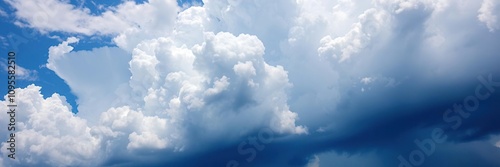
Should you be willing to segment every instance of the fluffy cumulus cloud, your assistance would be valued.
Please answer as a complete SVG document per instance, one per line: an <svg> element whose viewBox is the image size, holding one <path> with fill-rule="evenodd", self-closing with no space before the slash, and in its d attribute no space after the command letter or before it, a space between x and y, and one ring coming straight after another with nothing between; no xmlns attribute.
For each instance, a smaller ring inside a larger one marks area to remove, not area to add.
<svg viewBox="0 0 500 167"><path fill-rule="evenodd" d="M35 29L43 33L68 33L66 40L49 48L46 67L54 72L65 81L77 97L78 113L74 114L63 96L56 94L43 99L39 87L34 85L18 89L18 123L17 160L6 159L8 143L3 142L1 163L5 166L133 166L138 164L172 166L395 166L401 165L424 166L464 165L495 166L499 165L498 132L500 87L499 48L499 3L494 0L458 0L374 0L369 2L358 0L313 1L299 0L229 0L225 1L205 0L201 6L181 7L174 0L124 1L115 6L104 7L97 13L83 6L78 7L65 1L6 0L13 9L17 26ZM88 36L109 36L114 45L82 50L73 48L79 41L88 40ZM446 135L442 140L432 138L436 130ZM0 123L7 124L7 117L0 117ZM4 114L9 109L3 104L0 109Z"/></svg>
<svg viewBox="0 0 500 167"><path fill-rule="evenodd" d="M71 107L63 96L56 94L44 99L40 92L41 87L31 85L23 89L16 89L17 101L18 106L17 111L23 112L16 112L16 159L12 161L5 159L5 165L12 166L31 166L35 165L56 166L80 166L95 165L94 161L97 157L100 149L100 138L91 134L91 130L84 119L75 116L71 111ZM10 143L3 142L1 147L3 155L10 153L8 149ZM1 110L7 112L8 110L7 106L8 102L2 101L3 104ZM10 117L2 117L1 121L6 123ZM8 134L6 129L2 129L3 134ZM9 97L5 96L6 100Z"/></svg>

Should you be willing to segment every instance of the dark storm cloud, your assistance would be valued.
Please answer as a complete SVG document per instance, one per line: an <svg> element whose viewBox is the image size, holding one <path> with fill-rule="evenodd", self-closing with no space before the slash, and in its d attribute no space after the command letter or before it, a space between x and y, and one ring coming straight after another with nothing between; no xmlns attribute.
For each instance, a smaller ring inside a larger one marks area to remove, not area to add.
<svg viewBox="0 0 500 167"><path fill-rule="evenodd" d="M238 154L238 143L199 155L200 163L195 165L210 164L221 167L230 160L236 158L241 166L304 166L315 154L334 151L354 156L375 150L385 166L400 166L399 155L408 160L412 151L421 149L415 140L429 149L434 148L431 155L425 155L422 166L494 166L499 163L494 157L500 155L499 151L486 141L493 135L499 134L500 124L500 70L498 66L500 49L494 44L499 42L498 33L490 33L474 26L467 29L450 29L457 35L451 39L460 38L445 45L437 51L427 47L424 43L429 34L425 33L425 27L429 24L432 11L419 7L419 8L401 13L395 17L396 22L389 42L377 46L370 52L361 53L363 59L356 60L355 67L364 67L372 71L360 72L366 74L374 73L393 77L373 82L369 91L362 92L355 88L344 87L343 93L334 113L323 119L331 123L328 130L324 132L314 132L307 136L277 137L272 143L264 145L265 149L260 151L256 148L248 147L257 150L257 157L248 163L244 160L251 154ZM444 131L440 138L445 140L441 143L436 143L432 137L436 129ZM445 62L433 62L426 58L440 56L445 57ZM437 75L433 72L440 68L448 70L445 74ZM478 99L478 94L488 94L488 98ZM431 145L426 145L430 141L435 143ZM256 136L255 132L247 136ZM353 73L347 73L339 75L348 75Z"/></svg>

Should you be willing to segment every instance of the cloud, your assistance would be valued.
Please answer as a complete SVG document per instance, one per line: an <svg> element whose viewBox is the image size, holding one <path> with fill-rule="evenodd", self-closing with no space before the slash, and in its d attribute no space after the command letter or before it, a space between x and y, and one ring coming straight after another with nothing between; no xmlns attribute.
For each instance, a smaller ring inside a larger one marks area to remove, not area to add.
<svg viewBox="0 0 500 167"><path fill-rule="evenodd" d="M366 85L367 84L368 84L376 80L376 78L369 77L365 77L361 79L360 82Z"/></svg>
<svg viewBox="0 0 500 167"><path fill-rule="evenodd" d="M498 13L500 6L498 2L493 0L483 0L481 7L478 11L479 15L477 16L480 21L484 23L485 23L489 30L490 31L492 32L500 28L500 26L498 22L499 19L497 15L494 14L497 13Z"/></svg>
<svg viewBox="0 0 500 167"><path fill-rule="evenodd" d="M306 166L307 167L319 167L320 165L319 166L320 160L317 156L314 156L314 160L313 158Z"/></svg>
<svg viewBox="0 0 500 167"><path fill-rule="evenodd" d="M3 17L8 17L8 15L1 7L0 9L0 16Z"/></svg>
<svg viewBox="0 0 500 167"><path fill-rule="evenodd" d="M16 69L16 76L18 76L18 79L22 80L33 81L38 79L38 72L34 70L29 70L24 68L20 66L17 66Z"/></svg>
<svg viewBox="0 0 500 167"><path fill-rule="evenodd" d="M46 1L30 0L32 1L16 1L8 0L7 3L16 9L15 14L19 20L15 22L16 25L26 27L35 28L42 32L57 31L82 33L88 35L96 33L101 33L105 34L112 33L116 33L116 31L120 31L119 28L127 27L127 23L111 13L114 12L109 11L101 16L92 16L88 8L77 8L76 6L56 0ZM111 28L111 25L115 25L117 28ZM100 24L94 24L94 22L98 22ZM34 12L28 12L30 11L36 11Z"/></svg>
<svg viewBox="0 0 500 167"><path fill-rule="evenodd" d="M77 43L79 39L75 37L70 37L66 40L56 46L51 46L48 50L49 55L46 66L49 69L53 71L66 82L77 97L79 116L91 122L97 122L100 113L106 110L114 104L120 103L119 95L119 91L124 89L130 76L127 63L131 56L121 49L114 47L107 47L95 48L89 51L73 51L71 44Z"/></svg>
<svg viewBox="0 0 500 167"><path fill-rule="evenodd" d="M15 24L22 27L27 27L36 29L42 32L62 32L79 33L87 35L99 34L104 35L112 34L116 35L120 33L138 31L142 28L147 28L150 30L162 28L160 22L168 21L166 15L174 15L178 8L174 1L152 0L147 3L137 4L133 1L127 1L115 7L110 7L101 13L97 14L92 13L90 9L85 7L78 7L67 2L55 0L43 1L37 0L21 1L7 0L6 2L16 9L15 14L18 19ZM156 20L147 20L142 18L159 18ZM161 21L158 16L162 16ZM125 38L123 35L119 38ZM136 14L141 13L141 16Z"/></svg>
<svg viewBox="0 0 500 167"><path fill-rule="evenodd" d="M73 51L71 44L78 42L79 38L71 37L57 46L49 47L49 58L46 66L63 79L78 97L78 112L75 118L85 120L89 132L100 139L101 148L125 149L130 154L139 153L148 149L181 151L199 141L194 136L198 136L210 139L201 143L210 142L228 135L239 137L241 130L248 132L260 127L270 127L280 134L307 134L307 127L296 125L298 115L290 110L287 103L286 90L292 87L288 80L287 72L280 66L269 65L263 60L264 47L261 41L255 36L243 34L237 36L223 32L219 33L205 32L203 42L195 45L191 48L175 43L175 38L163 37L142 41L133 50L130 57L127 52L119 48L109 47L96 48L90 51ZM237 66L245 61L244 69L250 70L250 75L240 75ZM202 135L191 132L206 131ZM233 129L224 129L229 125L233 125ZM108 143L112 140L120 141L115 143ZM41 152L42 156L50 153ZM115 150L103 150L106 152ZM247 122L243 124L235 123Z"/></svg>
<svg viewBox="0 0 500 167"><path fill-rule="evenodd" d="M17 80L34 81L38 79L38 72L35 70L30 70L23 67L17 64L16 63L15 69L16 75L15 73L16 77ZM7 60L3 59L2 60L4 61L0 62L0 66L1 66L3 70L2 71L6 73L7 73L8 69Z"/></svg>
<svg viewBox="0 0 500 167"><path fill-rule="evenodd" d="M25 166L37 165L58 166L69 166L92 165L97 155L100 148L100 139L90 134L90 129L87 125L86 121L78 117L75 117L71 111L71 107L66 101L65 97L56 94L44 99L40 93L41 87L30 85L23 89L16 89L16 98L18 106L16 110L16 160L5 159L2 161L10 166L18 165ZM3 155L7 155L9 145L4 142L2 145L2 151ZM8 109L6 106L7 101L2 101L1 110L6 113ZM6 117L2 117L1 122L5 123L8 121ZM6 129L1 131L3 131L7 134ZM69 145L73 147L63 147ZM7 99L7 95L3 98Z"/></svg>
<svg viewBox="0 0 500 167"><path fill-rule="evenodd" d="M120 143L125 145L127 150L142 150L172 148L174 145L170 138L175 133L168 129L168 125L167 120L156 116L144 116L141 111L135 111L127 106L116 108L111 108L107 111L101 114L99 122L99 127L95 127L97 134L103 133L103 135L113 138L120 138L122 137L128 139L129 143Z"/></svg>
<svg viewBox="0 0 500 167"><path fill-rule="evenodd" d="M345 36L332 39L329 35L324 37L320 42L322 46L318 48L319 55L325 55L332 56L339 59L339 62L345 61L351 57L351 55L358 53L360 49L363 49L367 44L371 40L372 36L376 36L386 23L389 19L385 10L368 9L364 13L359 16L360 21L353 26L353 27Z"/></svg>
<svg viewBox="0 0 500 167"><path fill-rule="evenodd" d="M48 50L49 55L47 66L66 82L77 97L78 113L72 116L64 99L56 94L44 100L39 93L39 87L29 86L18 91L30 93L30 98L20 99L27 112L20 120L26 128L18 135L27 137L19 146L31 157L14 162L3 159L3 163L79 166L137 164L181 166L225 166L233 160L244 166L314 166L334 158L340 164L367 159L371 164L353 163L360 166L398 166L398 155L408 157L416 148L415 139L426 140L435 128L442 128L448 138L444 143L436 144L435 154L426 156L425 166L440 166L459 157L453 164L497 165L497 146L484 140L500 132L497 124L499 95L488 89L490 94L468 118L461 119L461 128L451 129L454 122L443 120L443 114L475 93L485 79L495 85L499 78L498 35L494 27L494 1L424 1L376 0L369 3L362 1L292 1L288 0L266 1L204 1L203 6L194 6L181 11L174 1L151 0L143 3L127 1L94 15L87 9L59 1L18 1L7 1L16 9L17 25L33 28L43 32L64 32L73 35L110 35L116 46L74 51L73 45L82 40L73 36ZM49 140L49 135L57 143L80 144L84 149L69 149L51 150L55 145L41 146L33 137ZM259 131L267 128L271 129L273 142L248 145L259 137ZM62 17L58 23L48 23L36 20L38 14L50 18ZM53 10L44 14L42 9L51 7L69 13L67 18ZM256 157L250 162L247 155L242 149L255 151ZM102 27L98 23L107 19L111 20ZM49 122L62 122L65 126L56 126ZM488 30L478 23L478 19L487 25ZM475 152L478 156L468 156L467 152ZM60 155L65 158L52 160ZM324 154L332 151L339 154Z"/></svg>
<svg viewBox="0 0 500 167"><path fill-rule="evenodd" d="M225 124L224 118L233 112L240 113L234 119L238 119L239 115L248 113L250 117L258 116L254 119L262 119L259 115L267 113L276 113L276 119L282 123L276 127L280 132L305 133L304 129L299 126L295 129L295 123L296 116L287 109L286 97L284 91L289 85L286 72L282 67L269 65L261 58L264 51L262 43L254 36L243 34L236 36L226 33L206 33L204 42L189 49L182 46L177 48L173 40L166 38L161 38L142 42L135 50L129 65L132 75L129 82L133 95L146 98L137 98L134 103L144 104L147 113L162 113L156 110L164 110L169 108L173 102L180 103L181 107L188 110L174 111L183 113L192 110L205 110L204 113L217 115L214 119L221 119L220 124ZM246 77L237 75L233 68L241 61L250 62L254 67L255 76ZM205 122L207 118L201 117L199 121L189 120L196 122ZM245 88L252 91L244 93ZM274 105L266 104L273 101ZM255 125L249 123L250 127Z"/></svg>
<svg viewBox="0 0 500 167"><path fill-rule="evenodd" d="M79 42L79 39L75 37L69 37L67 40L57 46L51 46L49 49L49 55L53 55L50 57L49 57L49 61L51 61L53 59L56 59L72 51L74 47L68 45L71 44ZM46 65L49 67L50 67L54 66L51 64Z"/></svg>

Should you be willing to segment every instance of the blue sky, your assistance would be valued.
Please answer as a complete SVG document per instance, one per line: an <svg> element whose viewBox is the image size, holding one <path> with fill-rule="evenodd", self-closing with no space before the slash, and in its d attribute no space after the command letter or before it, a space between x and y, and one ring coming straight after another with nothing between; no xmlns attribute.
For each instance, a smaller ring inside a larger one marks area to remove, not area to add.
<svg viewBox="0 0 500 167"><path fill-rule="evenodd" d="M40 0L2 0L0 4L0 47L5 56L0 61L4 69L8 51L16 51L18 99L16 161L7 157L7 143L2 141L0 166L178 166L299 166L303 167L354 166L404 166L498 166L500 153L500 65L500 46L500 2L493 0L442 0L408 1L318 0L314 1L288 0L207 0L203 1L163 0L128 1ZM1 116L0 124L7 124L8 118ZM9 109L1 104L0 110L3 114ZM0 128L0 134L9 134L6 128ZM7 82L0 82L0 87L7 88ZM5 68L0 77L7 78ZM8 136L2 135L0 139L6 141Z"/></svg>
<svg viewBox="0 0 500 167"><path fill-rule="evenodd" d="M50 96L55 93L57 93L66 97L68 102L73 106L72 112L76 113L77 109L76 96L72 94L70 89L66 83L51 70L43 67L47 63L48 53L47 55L48 48L61 42L62 38L63 38L69 35L67 33L55 32L51 32L47 34L42 34L33 29L20 27L13 24L15 20L13 16L14 9L8 5L4 1L0 1L0 9L9 15L1 18L2 29L0 36L5 37L1 40L3 41L2 50L16 51L17 55L19 56L16 63L24 68L37 71L36 77L37 79L33 81L20 80L16 82L18 87L26 87L27 85L34 84L43 87L41 92L44 97ZM121 0L107 1L93 1L71 0L71 4L78 6L82 6L90 9L91 13L98 15L102 12L96 5L113 6L120 4ZM95 47L108 46L112 46L111 38L108 35L103 37L99 37L100 40L91 40L86 37L79 43L75 45L75 50L87 50ZM203 3L199 0L189 1L177 0L178 4L191 4L194 2ZM6 83L2 83L1 87L6 87ZM142 4L145 1L135 1ZM2 73L3 76L6 77L6 73ZM16 48L11 46L18 46Z"/></svg>

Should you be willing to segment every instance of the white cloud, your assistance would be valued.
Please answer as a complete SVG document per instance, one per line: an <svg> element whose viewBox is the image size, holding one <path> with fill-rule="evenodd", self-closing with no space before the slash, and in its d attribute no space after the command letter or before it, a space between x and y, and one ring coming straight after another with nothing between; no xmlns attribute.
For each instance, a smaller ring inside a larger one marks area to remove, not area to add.
<svg viewBox="0 0 500 167"><path fill-rule="evenodd" d="M8 17L8 15L1 7L0 10L0 17Z"/></svg>
<svg viewBox="0 0 500 167"><path fill-rule="evenodd" d="M116 31L120 31L120 28L128 27L128 24L116 16L112 15L112 10L100 16L93 16L88 8L77 8L76 6L60 1L56 0L42 1L38 0L18 1L8 0L7 3L16 8L15 14L21 20L16 22L17 25L25 27L30 27L35 28L43 32L52 31L61 31L66 32L81 33L89 35L96 33L101 33L105 34L112 33L116 33Z"/></svg>
<svg viewBox="0 0 500 167"><path fill-rule="evenodd" d="M141 134L140 135L135 132L134 132L129 135L129 138L130 142L127 146L127 149L152 149L150 148L157 149L161 149L166 147L167 146L167 142L165 139L161 139L154 133L149 132L145 132Z"/></svg>
<svg viewBox="0 0 500 167"><path fill-rule="evenodd" d="M262 56L264 51L262 43L254 36L243 34L236 36L226 33L206 33L204 43L193 46L192 51L175 47L166 39L159 39L165 43L154 40L142 43L136 53L146 53L145 55L153 56L150 62L156 62L144 68L132 68L131 86L140 94L144 94L150 89L166 89L165 99L180 100L181 105L186 105L189 110L205 110L218 103L228 103L221 100L216 100L213 96L224 93L227 99L243 98L238 92L246 88L239 83L248 83L249 78L238 75L233 68L240 62L245 62L259 68L254 68L254 77L252 81L260 86L253 88L252 93L248 95L249 101L257 101L257 104L264 103L260 106L252 107L241 112L248 112L255 116L275 112L279 115L283 111L275 111L274 106L286 107L286 96L283 90L289 86L286 71L280 66L271 66L264 62ZM298 116L287 116L287 110L284 115L277 117L285 123L277 129L289 128L293 130L283 130L283 133L303 133L304 129L295 130L294 120ZM223 114L218 117L223 117L233 109L223 107L213 111L203 111L212 114ZM148 59L133 56L131 67L137 62ZM150 79L139 79L135 81L136 74ZM249 102L244 101L234 105L244 105ZM199 122L207 122L209 118L204 118ZM177 59L175 65L171 63L173 59ZM140 87L132 83L142 83ZM267 102L276 102L271 105ZM166 103L161 103L167 108ZM165 50L157 50L161 47ZM160 68L165 70L156 71ZM150 82L153 84L143 84Z"/></svg>
<svg viewBox="0 0 500 167"><path fill-rule="evenodd" d="M212 140L223 138L227 135L238 136L242 130L249 131L257 127L269 126L281 134L307 134L307 127L296 125L299 115L290 110L287 103L288 99L286 92L293 85L289 83L287 72L282 66L275 66L267 64L264 59L264 45L256 36L245 34L235 36L230 33L222 32L215 34L211 32L205 32L201 43L197 43L190 48L178 44L176 38L168 37L160 37L141 41L133 50L129 57L123 49L106 47L85 51L74 51L70 45L80 41L72 36L58 45L50 47L47 67L64 79L78 98L78 112L75 119L84 120L89 134L96 139L102 148L122 148L133 152L148 149L171 149L175 151L181 151L195 142L201 142L191 138L185 138L191 135L187 129L199 129L207 132L205 137ZM125 141L110 144L110 140ZM246 94L239 93L246 90L250 91ZM52 154L46 151L42 156ZM36 129L44 132L49 129ZM68 164L77 163L68 160ZM178 33L175 37L183 37ZM247 84L251 82L253 86Z"/></svg>
<svg viewBox="0 0 500 167"><path fill-rule="evenodd" d="M478 11L479 15L477 16L480 21L486 24L487 28L492 32L500 28L500 24L499 20L500 20L497 15L500 11L500 4L498 1L494 0L483 0L481 7Z"/></svg>
<svg viewBox="0 0 500 167"><path fill-rule="evenodd" d="M55 60L53 59L57 59L70 52L73 50L73 47L68 45L71 44L79 42L79 39L75 37L69 37L67 40L56 46L51 46L49 49L49 55L51 55L49 58L47 66L49 68L53 68L54 64L49 64ZM55 70L54 68L53 70Z"/></svg>
<svg viewBox="0 0 500 167"><path fill-rule="evenodd" d="M7 48L5 47L9 46L8 39L5 37L0 35L0 42L2 46L2 48Z"/></svg>
<svg viewBox="0 0 500 167"><path fill-rule="evenodd" d="M23 89L16 89L16 98L18 106L16 110L16 161L7 160L3 162L13 166L15 165L30 166L38 164L43 164L51 166L85 166L94 164L93 160L99 155L100 143L99 137L90 134L90 130L85 120L74 116L71 111L71 107L63 96L56 94L44 99L40 93L40 87L31 85ZM7 145L4 141L2 144L2 152L4 156L8 153ZM0 123L7 124L8 120L6 117L0 117ZM0 109L4 114L8 109L6 105L2 104ZM7 103L6 101L2 101L2 103ZM1 134L8 134L6 132Z"/></svg>
<svg viewBox="0 0 500 167"><path fill-rule="evenodd" d="M34 81L38 79L38 71L34 70L27 69L23 67L18 64L16 64L15 68L15 72L16 80L23 80L30 81ZM2 71L6 73L7 73L8 69L8 64L7 66L6 61L4 58L5 62L4 61L0 62L0 65L3 70Z"/></svg>
<svg viewBox="0 0 500 167"><path fill-rule="evenodd" d="M165 28L166 23L173 21L178 9L176 1L170 0L151 0L142 4L137 4L133 1L126 1L115 7L111 7L98 15L91 13L91 10L85 7L78 7L69 3L64 1L52 0L45 1L41 0L33 0L21 1L7 0L6 2L16 9L15 15L20 19L15 24L24 27L29 27L34 28L42 32L49 32L54 31L74 33L79 33L87 35L95 35L93 34L107 35L111 34L115 35L126 32L131 33L146 29L152 33L156 33ZM119 38L131 38L122 34Z"/></svg>
<svg viewBox="0 0 500 167"><path fill-rule="evenodd" d="M38 72L35 70L31 70L24 68L20 66L16 66L16 73L17 79L30 81L34 81L38 79Z"/></svg>
<svg viewBox="0 0 500 167"><path fill-rule="evenodd" d="M374 81L376 78L369 77L365 77L363 78L362 78L360 82L366 85L367 84L368 84Z"/></svg>
<svg viewBox="0 0 500 167"><path fill-rule="evenodd" d="M320 165L320 161L319 157L315 155L313 160L312 158L306 166L307 167L319 167Z"/></svg>
<svg viewBox="0 0 500 167"><path fill-rule="evenodd" d="M132 26L128 25L125 30L121 31L113 40L118 46L125 50L130 51L143 40L155 38L172 34L173 28L179 9L175 0L150 0L142 4L137 4L133 1L127 1L117 6L116 9L117 15L126 20L130 20L132 22Z"/></svg>
<svg viewBox="0 0 500 167"><path fill-rule="evenodd" d="M332 56L340 62L342 62L349 59L352 55L357 53L371 42L372 38L377 35L381 31L383 27L387 25L391 18L388 16L387 12L383 10L378 10L373 8L367 10L359 16L359 22L354 24L352 29L345 35L341 37L333 38L329 35L326 36L320 41L321 45L318 49L319 54L323 56Z"/></svg>
<svg viewBox="0 0 500 167"><path fill-rule="evenodd" d="M209 96L218 94L227 89L230 83L227 81L229 80L226 76L222 76L222 78L218 79L213 83L213 87L206 90L205 93L205 94Z"/></svg>
<svg viewBox="0 0 500 167"><path fill-rule="evenodd" d="M94 127L95 133L110 137L112 137L109 140L124 138L128 139L129 143L117 143L127 147L127 149L132 151L139 150L171 148L175 148L175 143L169 141L174 139L179 140L174 135L178 132L172 131L172 124L165 119L154 116L146 116L140 111L135 111L127 106L122 106L124 107L112 108L100 115L99 127Z"/></svg>
<svg viewBox="0 0 500 167"><path fill-rule="evenodd" d="M448 33L459 25L471 26L470 31L480 33L473 21L484 21L490 30L494 23L491 1L485 0L482 5L472 0L466 1L481 6L479 17L475 5L466 5L458 20L451 20L449 25L443 23L450 14L459 11L449 6L460 6L459 2L428 0L424 1L378 0L372 2L339 0L333 1L278 0L274 1L205 1L203 7L193 7L180 11L173 0L152 0L139 4L132 1L125 1L98 14L92 14L88 9L68 4L62 1L10 1L6 1L17 10L18 25L34 28L43 32L63 32L79 35L110 35L117 47L104 47L83 51L73 51L73 45L80 39L72 37L48 49L49 57L46 66L64 80L78 98L78 114L72 115L63 97L55 95L44 100L39 93L39 87L31 86L20 91L29 94L21 101L27 112L20 115L23 139L19 148L30 156L18 163L31 165L38 164L77 166L94 166L86 162L100 163L116 154L117 149L121 155L137 155L146 150L162 150L171 153L201 149L194 147L215 141L234 141L258 128L269 127L284 137L295 135L310 135L309 128L325 133L346 121L342 118L353 116L337 110L338 104L360 96L352 91L355 84L370 84L370 89L391 89L407 82L407 75L424 78L431 82L437 82L441 78L455 73L435 69L453 67L454 60L466 57L456 52L470 36L467 28L457 29L458 33ZM67 148L55 150L56 144L76 145L78 149ZM314 157L309 166L317 166L320 158ZM51 139L55 142L45 145L40 144ZM427 69L416 74L415 69ZM333 118L324 117L334 114Z"/></svg>
<svg viewBox="0 0 500 167"><path fill-rule="evenodd" d="M251 61L247 61L243 63L242 62L238 62L238 64L234 65L233 68L234 72L238 75L242 76L249 77L256 75L255 69L252 62Z"/></svg>
<svg viewBox="0 0 500 167"><path fill-rule="evenodd" d="M285 107L276 107L275 113L277 116L272 124L271 128L276 131L282 133L304 134L308 134L308 130L307 127L301 126L296 126L296 119L298 119L298 117L297 113L295 113L289 110L288 106L283 106Z"/></svg>
<svg viewBox="0 0 500 167"><path fill-rule="evenodd" d="M100 113L117 104L122 102L121 98L128 98L125 96L119 97L120 91L126 86L130 76L127 63L130 59L130 55L126 54L126 52L116 47L109 47L95 48L90 51L82 51L72 52L73 48L70 44L78 42L79 38L71 37L56 46L49 47L49 57L46 66L52 70L68 84L74 94L78 97L77 101L78 105L78 115L90 122L96 122Z"/></svg>

